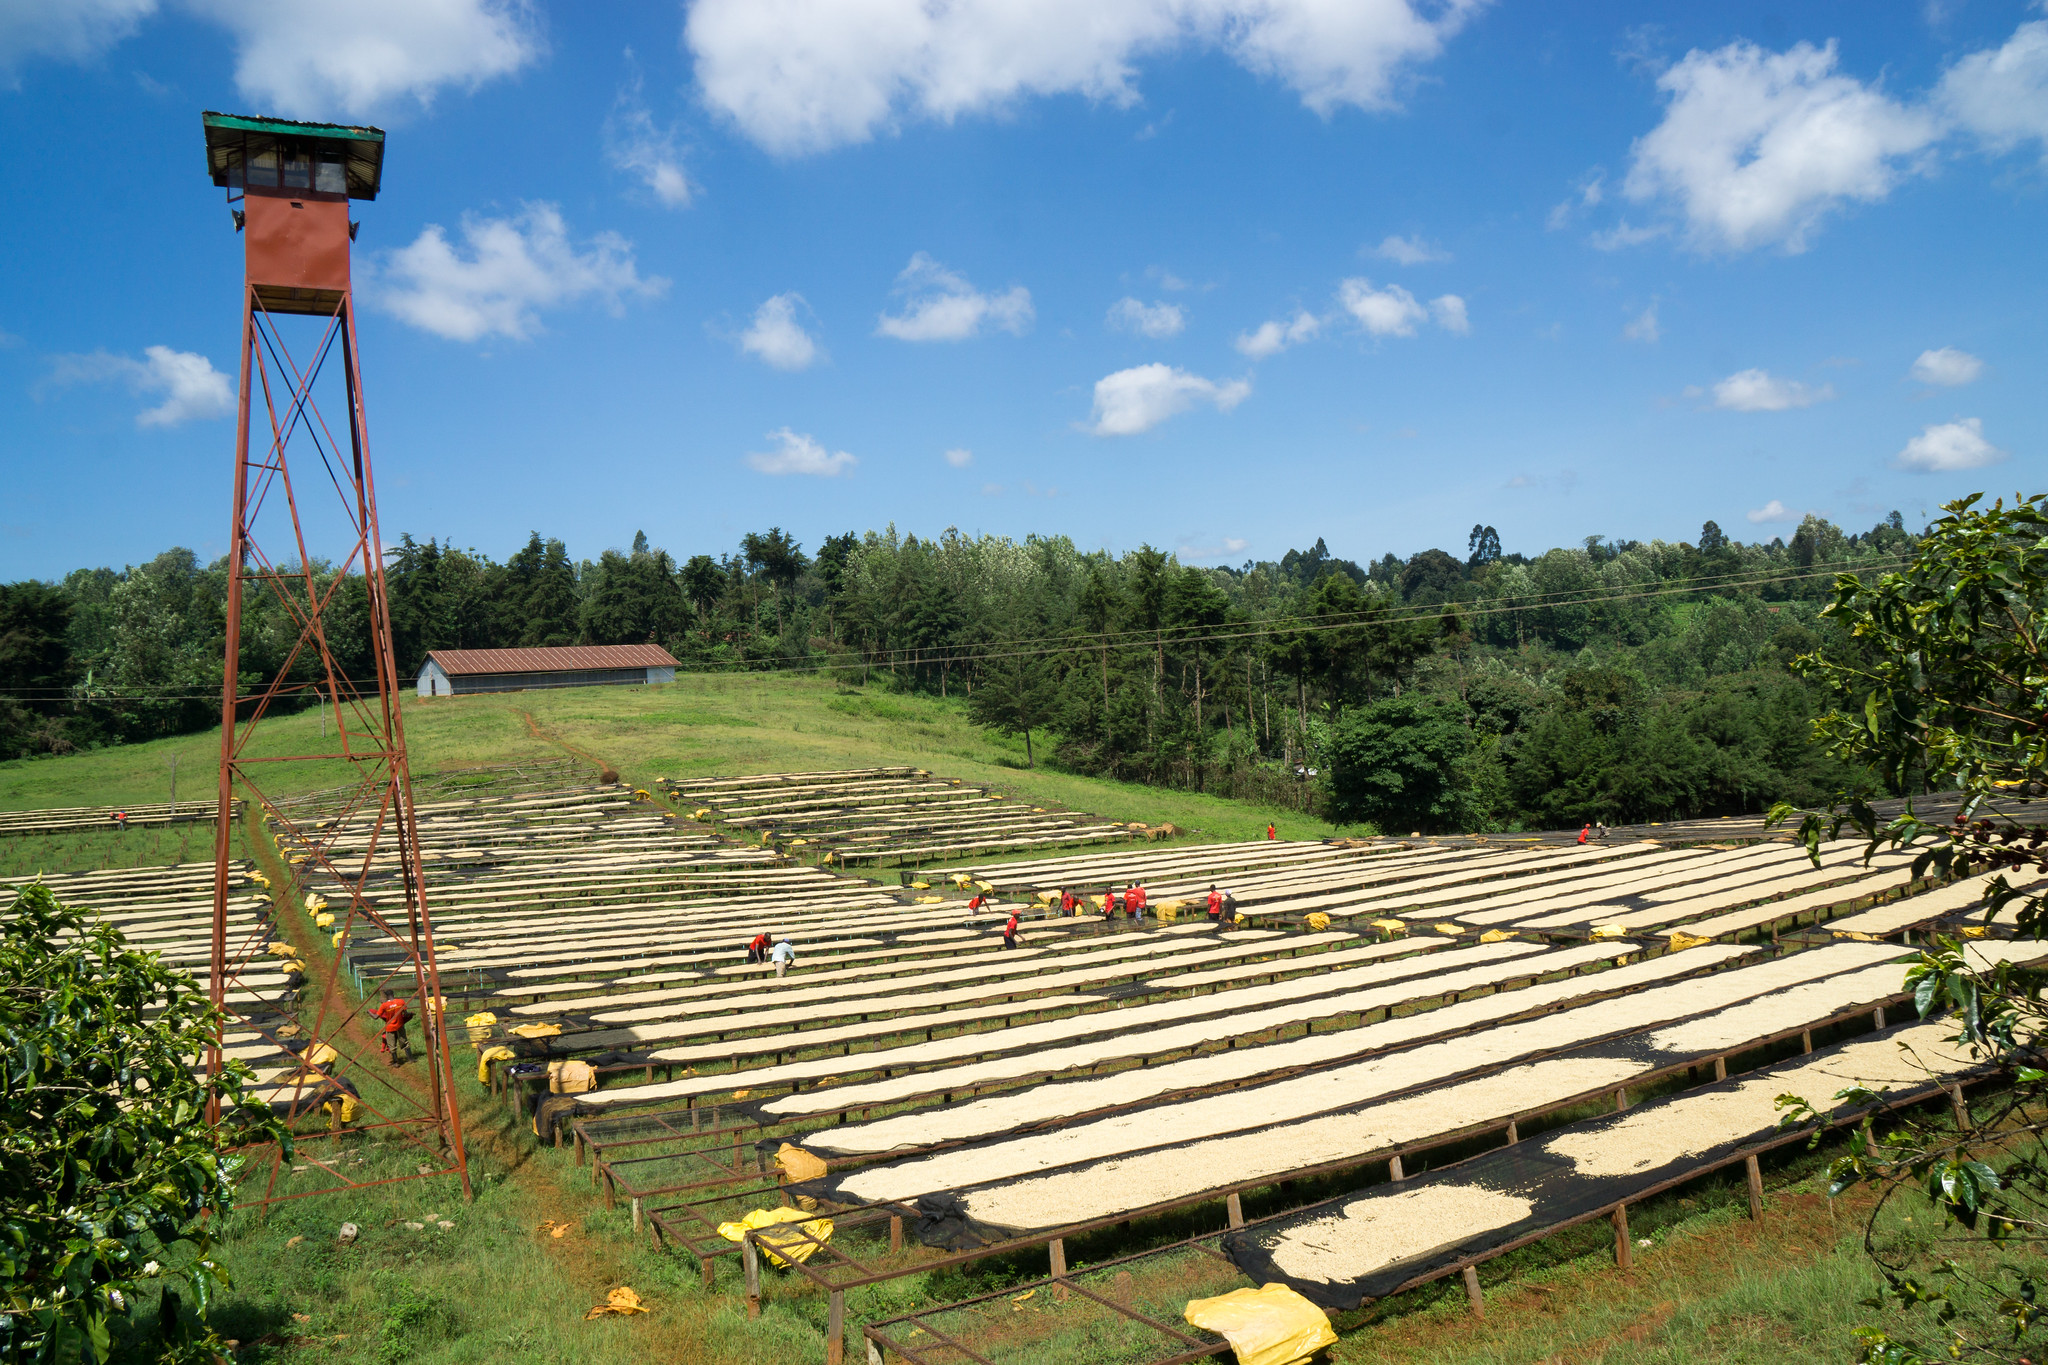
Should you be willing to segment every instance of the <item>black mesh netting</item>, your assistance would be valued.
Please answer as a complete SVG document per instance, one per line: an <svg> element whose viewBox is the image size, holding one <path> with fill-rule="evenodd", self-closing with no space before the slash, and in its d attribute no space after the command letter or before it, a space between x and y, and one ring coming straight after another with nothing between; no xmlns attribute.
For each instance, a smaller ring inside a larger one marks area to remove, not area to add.
<svg viewBox="0 0 2048 1365"><path fill-rule="evenodd" d="M1548 1154L1548 1148L1564 1135L1596 1135L1675 1106L1712 1107L1715 1095L1783 1075L1788 1090L1801 1086L1792 1073L1835 1050L1829 1050L1549 1131L1538 1137L1476 1156L1440 1171L1340 1196L1273 1221L1228 1233L1220 1245L1235 1265L1257 1283L1283 1283L1327 1309L1346 1310L1491 1256L1546 1232L1600 1214L1740 1159L1745 1153L1780 1142L1801 1140L1807 1130L1783 1130L1772 1124L1739 1133L1720 1132L1694 1150L1654 1167L1620 1175L1582 1176L1571 1158ZM1432 1217L1432 1202L1442 1209L1445 1229L1457 1225L1450 1198L1432 1201L1433 1190L1485 1191L1504 1196L1500 1219L1388 1264L1372 1249L1374 1233L1345 1223L1369 1218L1396 1226ZM1884 1096L1886 1104L1924 1097L1939 1090L1934 1081L1897 1089ZM1413 1213L1398 1212L1388 1201L1414 1201ZM1868 1037L1885 1037L1915 1026L1907 1023ZM1360 1267L1355 1274L1337 1273L1348 1260ZM1858 1111L1846 1106L1834 1115L1839 1121ZM1702 1127L1713 1127L1711 1116L1702 1115ZM1305 1264L1327 1273L1304 1273Z"/></svg>

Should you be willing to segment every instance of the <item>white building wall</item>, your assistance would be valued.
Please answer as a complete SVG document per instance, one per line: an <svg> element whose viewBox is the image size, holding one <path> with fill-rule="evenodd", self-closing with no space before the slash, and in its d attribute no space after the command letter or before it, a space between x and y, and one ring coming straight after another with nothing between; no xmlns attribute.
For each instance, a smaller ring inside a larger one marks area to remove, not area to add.
<svg viewBox="0 0 2048 1365"><path fill-rule="evenodd" d="M652 666L646 670L646 681L650 684L674 683L675 671L674 667Z"/></svg>
<svg viewBox="0 0 2048 1365"><path fill-rule="evenodd" d="M417 681L417 693L420 697L439 696L448 696L453 694L453 688L450 680L437 663L430 658L420 671Z"/></svg>

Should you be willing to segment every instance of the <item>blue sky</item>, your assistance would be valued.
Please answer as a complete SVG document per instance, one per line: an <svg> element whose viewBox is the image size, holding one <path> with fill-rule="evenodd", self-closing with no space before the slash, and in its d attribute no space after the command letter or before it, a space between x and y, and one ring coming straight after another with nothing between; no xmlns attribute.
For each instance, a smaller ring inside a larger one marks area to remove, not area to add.
<svg viewBox="0 0 2048 1365"><path fill-rule="evenodd" d="M1475 521L1525 552L1599 535L1692 540L1708 517L1742 540L1789 534L1807 509L1862 530L1896 507L1914 524L1959 493L2038 488L2048 437L2043 237L2048 235L2048 15L2039 4L1539 5L1523 0L1034 0L698 0L693 5L514 5L485 0L0 0L0 84L10 205L0 216L0 580L138 561L175 542L217 555L226 536L241 245L201 163L201 108L380 124L390 131L383 196L361 206L356 261L366 393L386 537L439 535L502 558L536 528L585 558L645 531L677 554L731 549L742 532L779 523L810 545L841 529L1067 534L1086 547L1167 546L1193 562L1240 563L1315 541L1355 558L1463 545Z"/></svg>

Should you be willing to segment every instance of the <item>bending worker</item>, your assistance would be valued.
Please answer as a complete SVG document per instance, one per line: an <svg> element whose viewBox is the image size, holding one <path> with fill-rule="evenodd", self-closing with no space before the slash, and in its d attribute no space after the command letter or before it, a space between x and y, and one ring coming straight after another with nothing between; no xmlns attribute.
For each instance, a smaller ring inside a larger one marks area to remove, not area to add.
<svg viewBox="0 0 2048 1365"><path fill-rule="evenodd" d="M770 936L763 930L755 936L747 945L747 963L752 964L759 964L767 962Z"/></svg>
<svg viewBox="0 0 2048 1365"><path fill-rule="evenodd" d="M795 951L793 943L785 937L776 941L770 952L770 957L774 964L776 977L780 979L784 977L789 966L794 961Z"/></svg>

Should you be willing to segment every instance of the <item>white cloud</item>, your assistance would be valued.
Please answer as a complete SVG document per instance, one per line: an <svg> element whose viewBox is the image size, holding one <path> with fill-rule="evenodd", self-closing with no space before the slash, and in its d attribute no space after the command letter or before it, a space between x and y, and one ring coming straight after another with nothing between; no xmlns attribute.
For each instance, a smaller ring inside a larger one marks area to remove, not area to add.
<svg viewBox="0 0 2048 1365"><path fill-rule="evenodd" d="M1410 238L1390 234L1376 247L1371 249L1374 255L1407 266L1448 261L1453 258L1451 253L1428 243L1419 237Z"/></svg>
<svg viewBox="0 0 2048 1365"><path fill-rule="evenodd" d="M346 7L329 0L187 0L188 5L229 29L237 41L236 84L242 96L272 114L311 119L360 118L411 102L426 107L443 86L472 91L489 80L512 74L537 58L543 47L529 6L516 0L350 0Z"/></svg>
<svg viewBox="0 0 2048 1365"><path fill-rule="evenodd" d="M750 325L738 338L741 350L778 369L793 371L805 369L821 356L820 348L798 319L797 310L808 307L801 294L790 292L770 297L756 311Z"/></svg>
<svg viewBox="0 0 2048 1365"><path fill-rule="evenodd" d="M666 278L639 276L630 242L612 232L598 233L580 251L572 242L556 205L532 202L511 219L465 215L461 224L462 250L450 244L441 225L429 224L412 244L388 253L381 264L378 304L410 324L452 340L471 341L495 335L524 340L541 330L537 311L595 297L617 313L628 296L655 297L667 289Z"/></svg>
<svg viewBox="0 0 2048 1365"><path fill-rule="evenodd" d="M146 348L142 360L103 352L55 357L49 385L64 386L79 383L120 382L138 394L161 398L160 403L136 415L139 427L172 427L188 421L226 417L234 408L234 389L228 376L214 368L207 356L155 344Z"/></svg>
<svg viewBox="0 0 2048 1365"><path fill-rule="evenodd" d="M776 448L766 452L750 452L744 457L747 465L759 472L776 476L794 474L824 477L835 477L850 470L857 462L856 457L844 451L830 452L810 435L795 433L791 428L785 427L767 433L768 439L776 443Z"/></svg>
<svg viewBox="0 0 2048 1365"><path fill-rule="evenodd" d="M1035 316L1028 290L1019 285L998 296L976 291L967 280L921 251L915 253L897 280L894 292L905 297L904 311L899 315L882 314L878 321L877 334L908 341L958 341L977 336L985 325L1020 335L1029 327Z"/></svg>
<svg viewBox="0 0 2048 1365"><path fill-rule="evenodd" d="M1658 305L1654 300L1643 312L1624 326L1623 335L1626 339L1646 344L1655 344L1661 339L1661 328L1658 315Z"/></svg>
<svg viewBox="0 0 2048 1365"><path fill-rule="evenodd" d="M1110 326L1156 339L1163 339L1177 334L1185 328L1185 312L1180 306L1162 302L1147 306L1136 298L1126 296L1110 307L1107 319Z"/></svg>
<svg viewBox="0 0 2048 1365"><path fill-rule="evenodd" d="M1136 435L1203 402L1227 413L1251 393L1249 379L1216 382L1158 362L1114 372L1094 385L1094 403L1090 429L1096 435Z"/></svg>
<svg viewBox="0 0 2048 1365"><path fill-rule="evenodd" d="M1623 218L1614 227L1592 233L1586 241L1597 250L1611 251L1637 245L1666 236L1669 228L1661 223L1642 226L1633 225Z"/></svg>
<svg viewBox="0 0 2048 1365"><path fill-rule="evenodd" d="M1739 249L1776 243L1800 252L1826 212L1846 200L1879 201L1917 164L1915 156L1940 136L1940 124L1924 110L1906 107L1853 77L1836 73L1837 51L1833 42L1819 49L1803 41L1782 54L1743 41L1712 51L1695 50L1663 72L1657 83L1668 99L1663 122L1635 143L1625 189L1631 200L1669 205L1684 219L1695 245Z"/></svg>
<svg viewBox="0 0 2048 1365"><path fill-rule="evenodd" d="M1807 407L1836 397L1832 387L1825 385L1815 388L1800 382L1773 376L1758 367L1728 376L1714 385L1712 391L1715 406L1725 410L1745 412L1780 411ZM1688 390L1688 396L1698 396L1696 390Z"/></svg>
<svg viewBox="0 0 2048 1365"><path fill-rule="evenodd" d="M973 454L971 450L964 448L951 448L944 452L943 457L948 464L955 468L965 468L971 464L973 459Z"/></svg>
<svg viewBox="0 0 2048 1365"><path fill-rule="evenodd" d="M1360 276L1342 280L1339 289L1339 299L1343 307L1374 336L1411 336L1415 334L1415 325L1427 317L1425 309L1407 290L1398 285L1390 285L1382 290L1374 290L1369 280Z"/></svg>
<svg viewBox="0 0 2048 1365"><path fill-rule="evenodd" d="M1190 47L1221 48L1247 69L1290 86L1310 109L1326 116L1345 105L1371 109L1392 107L1402 75L1434 57L1480 6L1483 0L1371 0L1366 4L1326 0L884 0L695 0L683 33L704 98L756 143L778 154L795 155L862 141L917 117L942 121L1002 110L1030 97L1072 94L1126 108L1137 101L1136 61Z"/></svg>
<svg viewBox="0 0 2048 1365"><path fill-rule="evenodd" d="M1236 555L1248 548L1249 542L1245 538L1223 537L1218 544L1208 545L1183 544L1176 549L1176 555L1183 560L1210 559Z"/></svg>
<svg viewBox="0 0 2048 1365"><path fill-rule="evenodd" d="M2004 460L2008 453L1990 444L1983 436L1981 418L1969 417L1948 423L1927 425L1919 435L1909 440L1894 461L1896 467L1924 472L1953 472L1979 468Z"/></svg>
<svg viewBox="0 0 2048 1365"><path fill-rule="evenodd" d="M2023 23L2001 48L1974 53L1957 62L1943 77L1934 100L1947 116L1995 150L2004 151L2030 139L2042 142L2044 159L2048 159L2048 20Z"/></svg>
<svg viewBox="0 0 2048 1365"><path fill-rule="evenodd" d="M1460 296L1447 294L1430 301L1429 307L1432 316L1441 328L1460 335L1469 334L1470 328L1466 303Z"/></svg>
<svg viewBox="0 0 2048 1365"><path fill-rule="evenodd" d="M1973 382L1981 376L1984 366L1981 359L1967 352L1951 347L1923 351L1911 366L1910 377L1920 382L1949 387L1963 386Z"/></svg>
<svg viewBox="0 0 2048 1365"><path fill-rule="evenodd" d="M1746 519L1753 524L1795 522L1801 520L1801 514L1787 508L1780 500L1773 498L1762 507L1746 512Z"/></svg>
<svg viewBox="0 0 2048 1365"><path fill-rule="evenodd" d="M1287 322L1272 320L1263 323L1252 332L1239 334L1234 344L1240 353L1254 360L1266 358L1292 346L1312 340L1319 335L1323 325L1322 320L1304 310L1297 310L1295 317Z"/></svg>
<svg viewBox="0 0 2048 1365"><path fill-rule="evenodd" d="M671 208L688 207L694 189L684 170L675 146L674 130L658 129L641 96L641 83L637 79L621 91L603 130L609 164L638 178L660 203Z"/></svg>
<svg viewBox="0 0 2048 1365"><path fill-rule="evenodd" d="M0 84L14 86L20 69L31 60L43 58L76 63L89 61L131 35L142 21L156 12L156 0L7 0L0 4Z"/></svg>
<svg viewBox="0 0 2048 1365"><path fill-rule="evenodd" d="M1547 217L1547 228L1552 231L1561 230L1570 225L1577 209L1596 207L1605 198L1605 172L1596 167L1580 179L1573 195L1554 206Z"/></svg>

